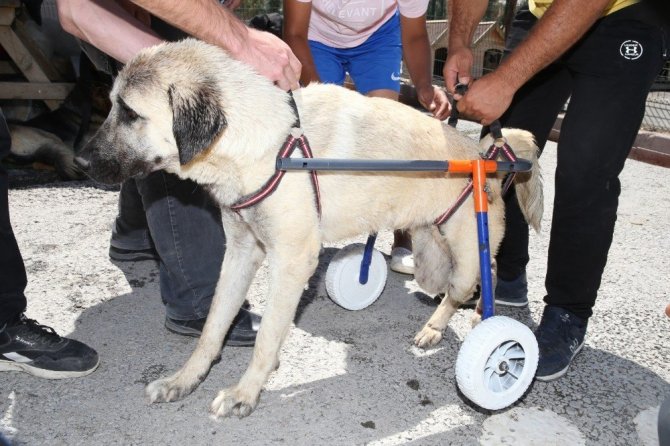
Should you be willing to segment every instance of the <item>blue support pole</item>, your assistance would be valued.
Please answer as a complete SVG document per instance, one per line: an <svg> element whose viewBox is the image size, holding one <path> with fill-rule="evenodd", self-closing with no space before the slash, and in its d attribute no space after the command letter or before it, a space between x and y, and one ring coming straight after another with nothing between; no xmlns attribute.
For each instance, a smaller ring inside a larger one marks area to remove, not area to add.
<svg viewBox="0 0 670 446"><path fill-rule="evenodd" d="M368 282L369 274L369 268L371 264L374 245L376 240L377 234L370 234L367 240L364 252L360 270L359 279L359 283L363 285Z"/></svg>
<svg viewBox="0 0 670 446"><path fill-rule="evenodd" d="M491 260L488 225L488 212L477 212L476 214L478 237L480 266L481 286L482 320L489 318L495 314L495 306L492 283Z"/></svg>

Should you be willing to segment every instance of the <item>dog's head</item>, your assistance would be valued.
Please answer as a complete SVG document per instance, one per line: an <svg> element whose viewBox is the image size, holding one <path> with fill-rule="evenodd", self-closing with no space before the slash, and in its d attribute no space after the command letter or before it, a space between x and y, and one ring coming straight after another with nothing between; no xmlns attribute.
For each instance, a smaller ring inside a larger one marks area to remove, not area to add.
<svg viewBox="0 0 670 446"><path fill-rule="evenodd" d="M112 108L107 118L98 131L80 152L76 162L90 177L104 183L118 183L131 177L144 175L160 169L176 171L212 146L225 130L227 122L222 105L222 95L216 75L206 68L208 61L206 52L217 51L206 44L190 40L178 44L164 44L143 51L124 67L115 81L111 94Z"/></svg>

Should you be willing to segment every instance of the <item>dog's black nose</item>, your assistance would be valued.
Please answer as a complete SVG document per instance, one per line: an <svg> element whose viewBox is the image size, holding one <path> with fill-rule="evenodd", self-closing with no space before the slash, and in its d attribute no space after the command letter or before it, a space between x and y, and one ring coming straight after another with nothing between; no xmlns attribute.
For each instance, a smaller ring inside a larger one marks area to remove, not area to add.
<svg viewBox="0 0 670 446"><path fill-rule="evenodd" d="M87 160L81 157L75 157L74 160L75 165L81 169L82 171L86 171L88 170L90 166L90 162Z"/></svg>

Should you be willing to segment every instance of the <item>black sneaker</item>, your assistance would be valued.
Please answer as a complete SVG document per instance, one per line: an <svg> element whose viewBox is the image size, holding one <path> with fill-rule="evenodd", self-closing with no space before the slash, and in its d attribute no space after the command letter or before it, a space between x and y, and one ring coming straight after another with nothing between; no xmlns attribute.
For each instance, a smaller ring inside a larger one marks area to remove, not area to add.
<svg viewBox="0 0 670 446"><path fill-rule="evenodd" d="M528 293L526 273L524 272L516 279L508 281L497 278L495 292L495 305L514 307L524 307L528 305ZM465 302L461 306L466 308L475 307L480 297L480 290L478 286L472 298Z"/></svg>
<svg viewBox="0 0 670 446"><path fill-rule="evenodd" d="M109 251L109 256L111 260L123 262L128 261L144 261L149 260L158 261L159 257L157 253L154 249L133 250L123 249L112 246L110 246Z"/></svg>
<svg viewBox="0 0 670 446"><path fill-rule="evenodd" d="M224 341L225 345L232 346L254 346L261 319L260 316L243 307L237 315ZM181 335L197 337L201 335L206 319L206 318L191 320L177 320L166 317L165 322L165 327L170 331Z"/></svg>
<svg viewBox="0 0 670 446"><path fill-rule="evenodd" d="M539 348L539 361L536 373L536 379L540 381L549 381L554 380L566 374L572 360L583 349L587 325L587 321L562 308L550 305L546 305L541 321L535 332Z"/></svg>
<svg viewBox="0 0 670 446"><path fill-rule="evenodd" d="M0 371L22 371L41 378L54 379L81 377L89 374L97 368L99 361L97 352L83 343L72 339L60 337L52 328L40 324L33 320L27 318L22 314L14 321L9 323L4 327L0 327Z"/></svg>
<svg viewBox="0 0 670 446"><path fill-rule="evenodd" d="M528 290L526 273L524 272L514 280L508 281L497 278L495 292L495 303L502 306L523 307L528 305Z"/></svg>

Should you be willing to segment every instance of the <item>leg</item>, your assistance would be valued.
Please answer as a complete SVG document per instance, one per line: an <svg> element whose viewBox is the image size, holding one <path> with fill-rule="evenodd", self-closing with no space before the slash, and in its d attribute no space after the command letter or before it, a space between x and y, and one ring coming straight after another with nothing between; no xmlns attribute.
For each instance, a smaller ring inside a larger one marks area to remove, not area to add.
<svg viewBox="0 0 670 446"><path fill-rule="evenodd" d="M25 317L26 303L24 292L27 282L25 267L10 222L8 196L8 177L6 172L0 165L0 371L22 371L38 377L53 379L84 376L94 371L98 364L98 353L88 346L78 341L58 336L54 330ZM9 152L11 141L3 113L0 108L0 160Z"/></svg>
<svg viewBox="0 0 670 446"><path fill-rule="evenodd" d="M500 119L502 127L517 128L529 131L534 135L539 149L543 149L558 114L571 93L571 76L559 60L539 73L527 83L515 94L513 102ZM500 246L496 259L498 267L497 276L503 281L513 281L523 275L529 260L528 251L529 235L528 226L519 207L514 187L513 185L504 198L505 202L505 236ZM524 39L538 20L529 11L526 5L515 14L506 43L506 54L510 53ZM485 127L482 136L489 132Z"/></svg>
<svg viewBox="0 0 670 446"><path fill-rule="evenodd" d="M160 171L151 174L144 179L127 181L123 186L120 202L120 216L117 220L117 228L123 228L126 239L131 239L135 247L152 246L159 259L161 296L166 308L165 328L178 334L198 337L202 331L220 273L225 249L226 240L221 220L221 212L207 191L193 182L180 179L175 175ZM252 346L255 340L259 316L242 307L227 339L227 345ZM123 221L124 225L119 227L119 221Z"/></svg>
<svg viewBox="0 0 670 446"><path fill-rule="evenodd" d="M315 224L312 231L296 231L300 224L283 226L286 230L273 236L274 245L267 248L271 274L269 280L268 299L251 362L237 385L221 391L211 404L210 412L216 416L227 416L233 413L241 417L249 415L257 405L260 392L269 375L278 366L278 356L284 340L289 331L301 296L305 285L316 269L320 246L320 242Z"/></svg>
<svg viewBox="0 0 670 446"><path fill-rule="evenodd" d="M152 239L160 258L160 276L161 296L166 305L167 318L179 320L192 320L206 317L216 285L224 255L226 240L221 220L221 211L204 189L190 181L180 179L174 175L161 171L151 174L145 179L137 181L137 186L145 212L147 224Z"/></svg>
<svg viewBox="0 0 670 446"><path fill-rule="evenodd" d="M452 264L452 269L446 293L440 304L423 328L415 337L415 344L420 347L427 347L435 345L440 342L443 333L449 321L460 305L468 299L473 293L479 277L479 267L477 231L473 215L469 212L457 212L442 228L447 245L451 254ZM472 200L468 200L463 206L466 210L472 208Z"/></svg>
<svg viewBox="0 0 670 446"><path fill-rule="evenodd" d="M341 57L340 52L337 48L333 48L318 42L309 40L311 54L321 82L342 85L344 84L346 74L345 69L345 59Z"/></svg>
<svg viewBox="0 0 670 446"><path fill-rule="evenodd" d="M264 252L246 223L231 221L226 226L228 237L227 253L224 258L220 276L206 323L195 350L187 362L180 370L170 377L154 381L147 386L146 393L151 402L162 402L178 400L189 394L205 377L213 361L218 357L225 336L238 310L241 306L254 277L264 257Z"/></svg>
<svg viewBox="0 0 670 446"><path fill-rule="evenodd" d="M568 310L583 319L588 319L591 315L612 240L621 185L618 178L642 122L647 94L662 65L662 44L661 31L656 27L635 19L635 13L645 5L641 4L623 9L601 20L585 40L579 43L566 61L574 74L574 90L560 135L555 183L555 197L546 282L547 294L545 302ZM627 60L618 53L621 42L629 39L637 41L645 48L639 59Z"/></svg>
<svg viewBox="0 0 670 446"><path fill-rule="evenodd" d="M119 197L118 210L111 236L109 256L112 260L123 261L158 260L158 258L147 222L146 214L140 193L138 189L138 180L130 179L122 183Z"/></svg>
<svg viewBox="0 0 670 446"><path fill-rule="evenodd" d="M446 291L452 271L452 258L448 246L442 237L438 228L434 226L416 228L412 230L412 237L415 249L414 255L416 261L415 278L420 287L428 293L433 294L443 293Z"/></svg>
<svg viewBox="0 0 670 446"><path fill-rule="evenodd" d="M539 362L535 379L546 381L557 379L567 372L572 360L584 344L588 320L591 316L612 240L621 186L618 178L642 121L647 93L662 64L662 30L645 21L643 11L647 4L639 3L602 18L570 52L566 62L574 74L573 93L563 125L558 147L554 208L547 266L545 307L542 319L535 333L539 344ZM632 48L633 56L623 57L621 46L625 40L637 42ZM608 107L597 107L606 102ZM645 52L638 52L641 46Z"/></svg>
<svg viewBox="0 0 670 446"><path fill-rule="evenodd" d="M541 72L521 89L515 96L513 103L501 119L502 127L519 128L530 131L534 135L539 149L543 149L560 109L566 101L570 93L571 87L571 80L567 70L555 65ZM505 281L512 281L524 274L528 261L529 227L519 207L515 189L513 185L504 197L506 230L496 258L498 266L498 277Z"/></svg>
<svg viewBox="0 0 670 446"><path fill-rule="evenodd" d="M25 267L10 222L8 195L8 174L0 165L0 331L9 322L25 311L26 307L26 300L24 293L27 282ZM11 146L11 141L4 115L0 108L0 160L9 153Z"/></svg>
<svg viewBox="0 0 670 446"><path fill-rule="evenodd" d="M363 43L357 47L346 49L349 62L349 73L355 84L356 90L367 96L383 97L397 101L400 89L400 78L402 58L401 29L399 13L396 13Z"/></svg>
<svg viewBox="0 0 670 446"><path fill-rule="evenodd" d="M664 401L659 408L659 411L657 423L657 427L659 439L659 446L666 446L670 445L670 396L666 396Z"/></svg>

